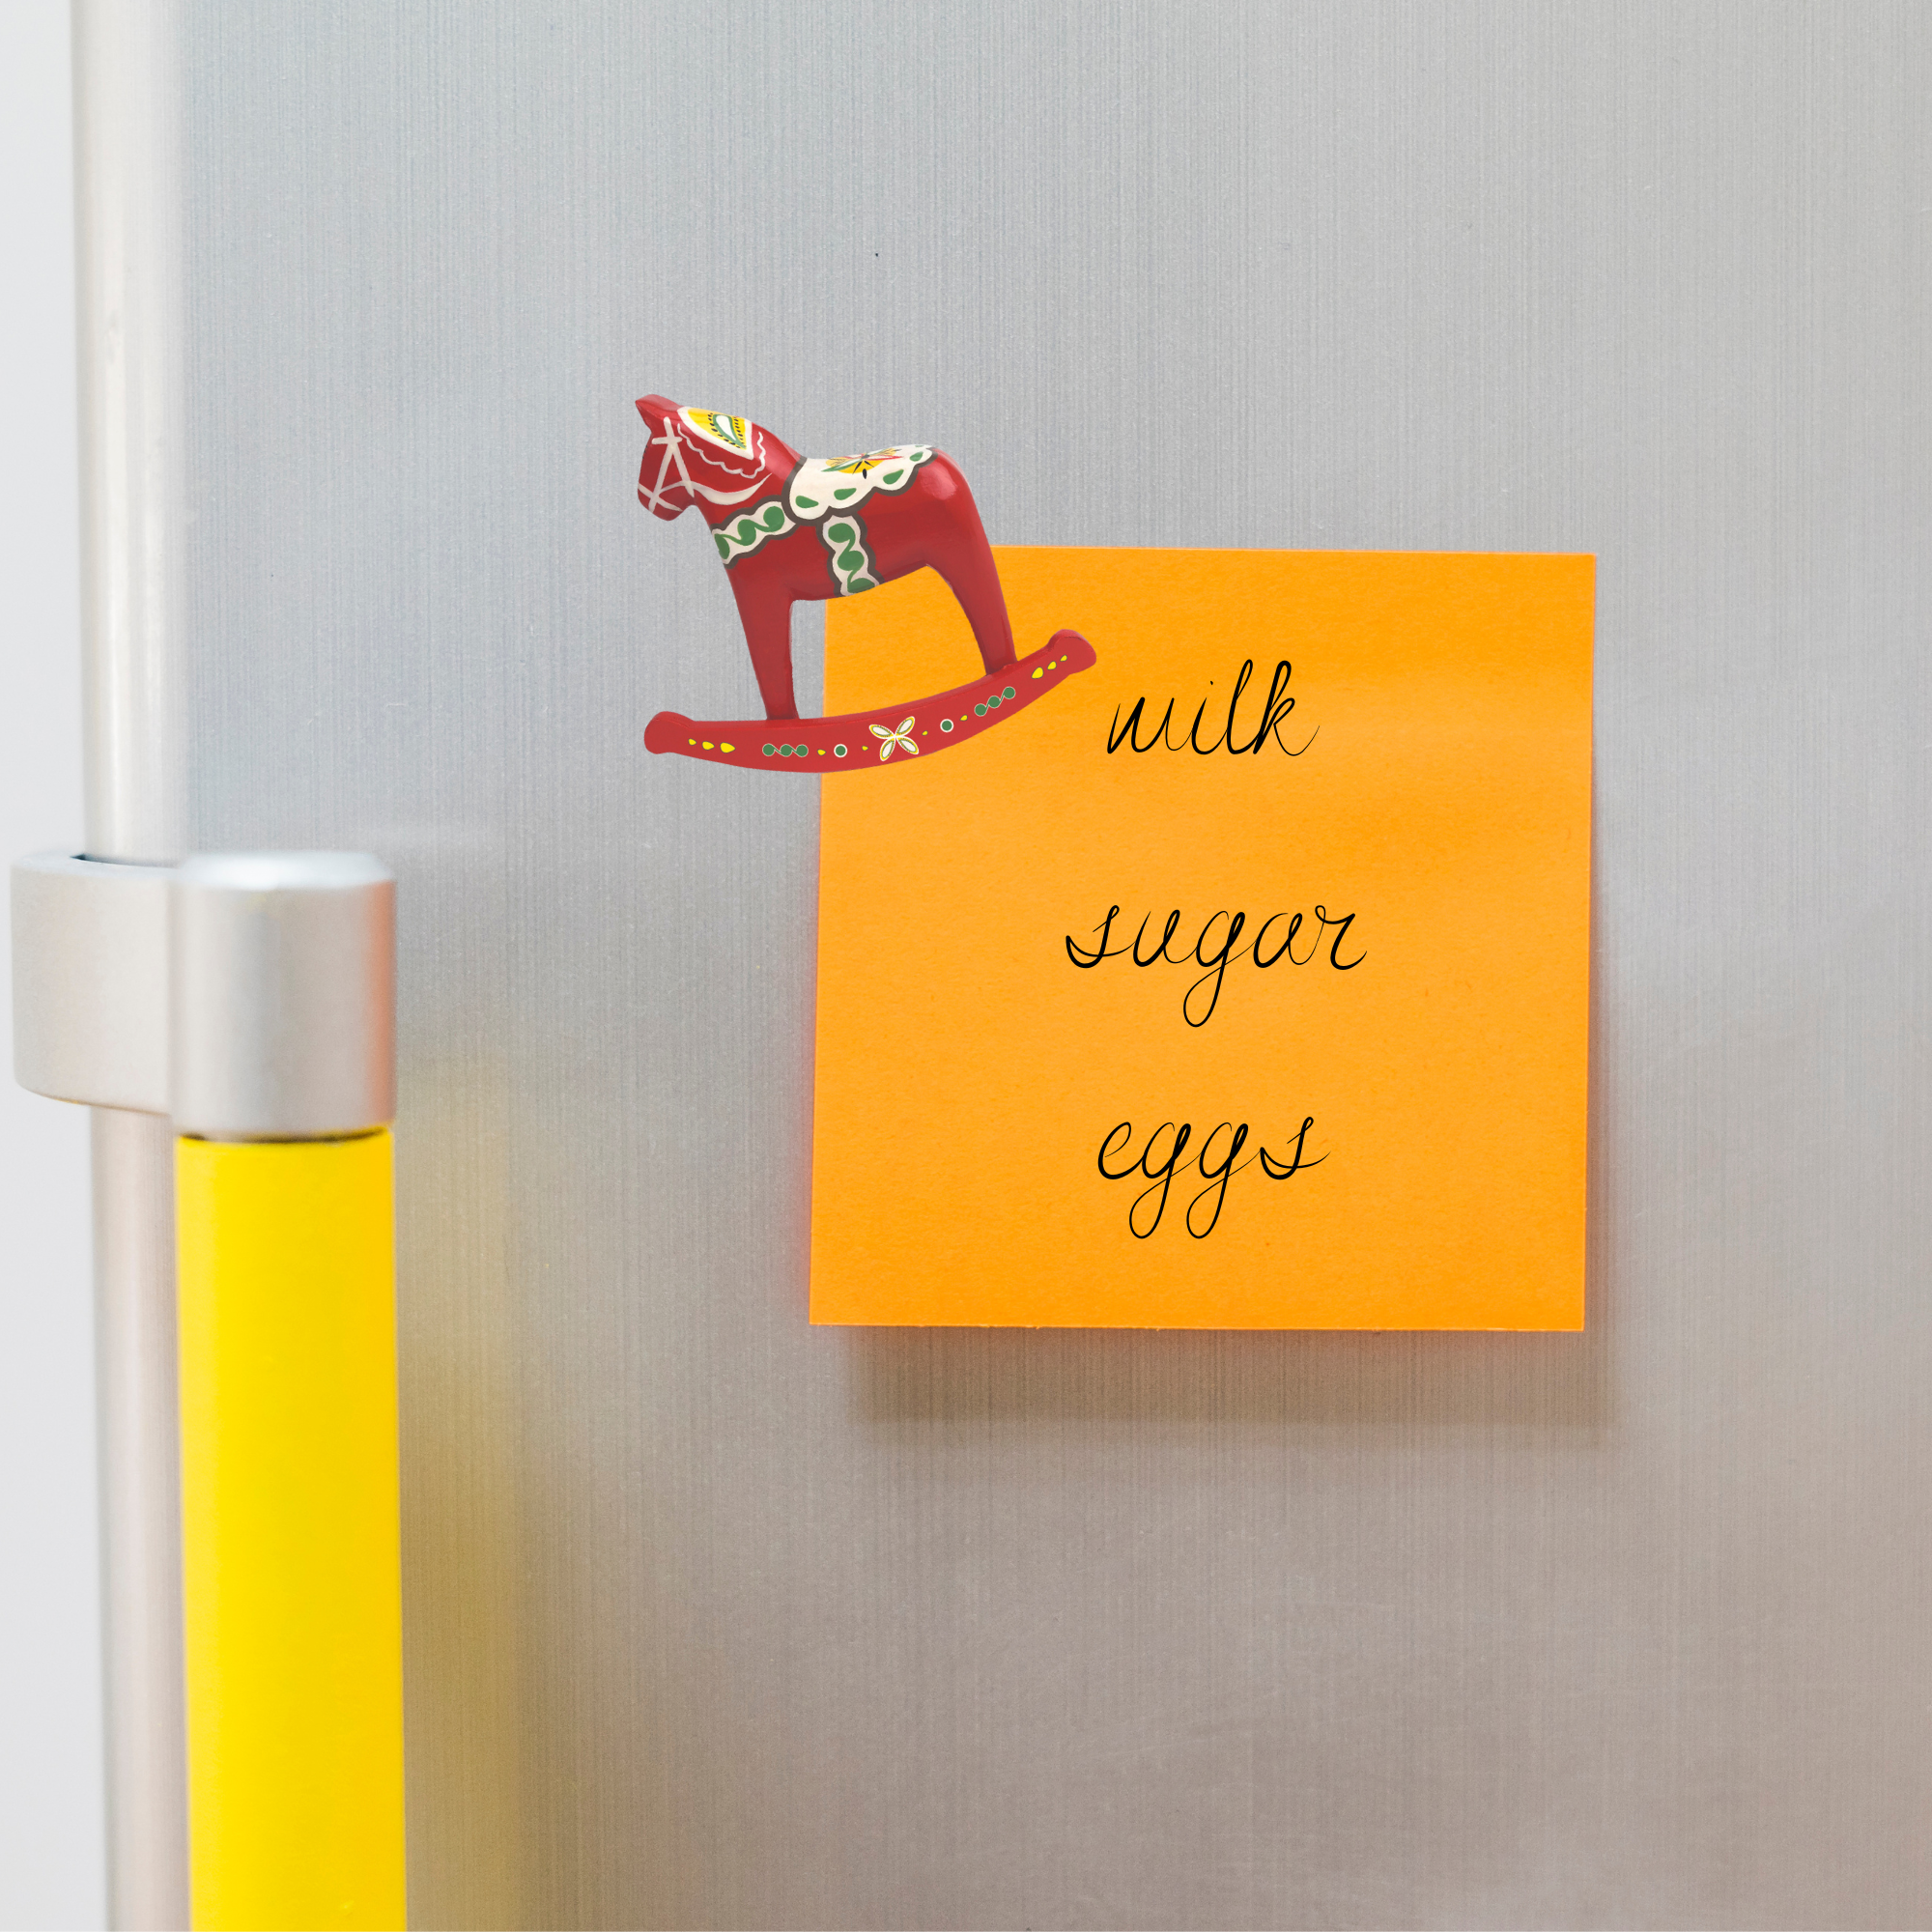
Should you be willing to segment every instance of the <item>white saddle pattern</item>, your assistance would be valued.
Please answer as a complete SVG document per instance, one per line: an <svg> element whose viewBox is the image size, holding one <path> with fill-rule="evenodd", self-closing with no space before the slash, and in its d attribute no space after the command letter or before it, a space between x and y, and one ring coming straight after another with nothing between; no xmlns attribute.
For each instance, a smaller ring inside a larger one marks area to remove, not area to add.
<svg viewBox="0 0 1932 1932"><path fill-rule="evenodd" d="M828 514L850 511L875 491L895 494L908 487L919 468L935 456L933 447L903 445L838 459L806 458L792 477L786 491L786 509L797 522L816 524Z"/></svg>

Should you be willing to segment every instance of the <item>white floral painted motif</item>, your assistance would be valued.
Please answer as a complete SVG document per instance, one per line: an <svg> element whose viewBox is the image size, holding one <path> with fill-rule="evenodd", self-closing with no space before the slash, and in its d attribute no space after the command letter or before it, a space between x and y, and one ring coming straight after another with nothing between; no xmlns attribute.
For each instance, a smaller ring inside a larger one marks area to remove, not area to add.
<svg viewBox="0 0 1932 1932"><path fill-rule="evenodd" d="M884 741L880 750L880 759L882 763L889 760L895 749L900 749L912 755L919 755L919 748L911 741L910 732L917 719L913 716L907 716L896 728L890 728L876 724L867 726L875 737Z"/></svg>
<svg viewBox="0 0 1932 1932"><path fill-rule="evenodd" d="M830 513L852 509L876 491L896 495L911 483L918 469L937 453L933 447L903 445L838 459L806 459L792 476L786 490L786 507L795 521L812 524Z"/></svg>

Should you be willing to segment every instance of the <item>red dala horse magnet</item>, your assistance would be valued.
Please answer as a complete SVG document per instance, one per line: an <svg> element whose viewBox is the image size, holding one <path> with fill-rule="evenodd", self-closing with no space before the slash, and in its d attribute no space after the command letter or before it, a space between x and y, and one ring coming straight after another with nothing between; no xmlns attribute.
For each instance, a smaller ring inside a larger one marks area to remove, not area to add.
<svg viewBox="0 0 1932 1932"><path fill-rule="evenodd" d="M1068 629L1023 660L1017 656L998 575L967 480L942 450L907 444L838 459L805 459L772 433L741 416L683 407L650 394L637 402L648 433L638 491L642 506L668 522L696 506L710 528L734 593L766 715L763 721L694 721L674 712L658 712L645 730L646 749L755 769L820 772L867 767L958 744L1005 719L1096 661L1091 644ZM926 566L933 568L952 589L970 624L984 665L983 675L953 690L839 718L799 719L793 686L789 616L793 603L855 594Z"/></svg>

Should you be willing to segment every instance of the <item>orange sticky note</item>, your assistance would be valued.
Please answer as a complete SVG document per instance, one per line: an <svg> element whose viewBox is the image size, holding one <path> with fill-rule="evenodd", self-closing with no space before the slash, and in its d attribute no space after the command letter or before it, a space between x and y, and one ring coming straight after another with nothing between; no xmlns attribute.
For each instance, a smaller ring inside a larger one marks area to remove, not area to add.
<svg viewBox="0 0 1932 1932"><path fill-rule="evenodd" d="M902 756L822 786L811 1318L815 1322L1167 1327L1577 1329L1583 1322L1593 567L1589 556L1008 548L996 554L1022 653L1066 625L1094 643L1098 665L945 756ZM968 627L943 583L926 571L830 609L826 713L852 711L962 684L979 667Z"/></svg>

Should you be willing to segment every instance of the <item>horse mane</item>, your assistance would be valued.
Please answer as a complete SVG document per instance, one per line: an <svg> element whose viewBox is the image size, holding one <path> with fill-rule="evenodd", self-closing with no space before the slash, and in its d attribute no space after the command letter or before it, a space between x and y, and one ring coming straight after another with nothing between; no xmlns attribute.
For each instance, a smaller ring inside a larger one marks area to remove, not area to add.
<svg viewBox="0 0 1932 1932"><path fill-rule="evenodd" d="M701 435L687 438L684 444L688 457L695 454L706 465L725 477L748 481L765 474L770 467L761 447L769 436L760 426L746 419L751 448L742 462Z"/></svg>

